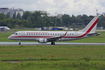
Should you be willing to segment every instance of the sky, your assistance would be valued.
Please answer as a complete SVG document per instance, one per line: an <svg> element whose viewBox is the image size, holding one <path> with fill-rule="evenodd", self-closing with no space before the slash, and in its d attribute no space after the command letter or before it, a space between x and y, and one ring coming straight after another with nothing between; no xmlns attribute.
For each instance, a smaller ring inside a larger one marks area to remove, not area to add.
<svg viewBox="0 0 105 70"><path fill-rule="evenodd" d="M105 12L105 0L0 0L0 7L11 8L16 8L14 9L20 8L24 10L25 11L33 11L37 10L46 11L52 15L61 14L63 14L76 15L74 16L79 15L84 15L82 14L91 15L96 15L96 9L98 9L98 13L102 13L101 14Z"/></svg>

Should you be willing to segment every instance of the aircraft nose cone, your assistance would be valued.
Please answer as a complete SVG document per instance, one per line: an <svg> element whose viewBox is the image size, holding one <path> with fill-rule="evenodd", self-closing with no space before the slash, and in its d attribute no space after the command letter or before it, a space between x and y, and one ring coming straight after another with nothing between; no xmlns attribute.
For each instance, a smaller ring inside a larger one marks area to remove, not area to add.
<svg viewBox="0 0 105 70"><path fill-rule="evenodd" d="M11 39L11 36L9 36L8 39Z"/></svg>
<svg viewBox="0 0 105 70"><path fill-rule="evenodd" d="M10 28L6 29L9 30L10 30Z"/></svg>

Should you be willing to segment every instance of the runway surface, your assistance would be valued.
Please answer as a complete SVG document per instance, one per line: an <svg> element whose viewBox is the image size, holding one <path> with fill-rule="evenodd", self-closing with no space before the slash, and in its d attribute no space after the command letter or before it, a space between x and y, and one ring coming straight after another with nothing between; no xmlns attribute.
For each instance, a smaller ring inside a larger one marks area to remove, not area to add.
<svg viewBox="0 0 105 70"><path fill-rule="evenodd" d="M55 45L105 45L105 43L77 43L65 42L55 42ZM21 45L51 45L50 41L49 43L41 44L37 42L21 42ZM20 43L18 42L0 42L0 45L18 45Z"/></svg>

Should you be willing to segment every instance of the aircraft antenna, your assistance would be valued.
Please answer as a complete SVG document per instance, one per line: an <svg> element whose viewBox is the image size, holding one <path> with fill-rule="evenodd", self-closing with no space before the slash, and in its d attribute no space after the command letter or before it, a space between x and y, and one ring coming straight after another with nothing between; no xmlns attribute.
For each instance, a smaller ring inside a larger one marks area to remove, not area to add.
<svg viewBox="0 0 105 70"><path fill-rule="evenodd" d="M98 9L96 9L96 13L97 17L99 14L98 13Z"/></svg>

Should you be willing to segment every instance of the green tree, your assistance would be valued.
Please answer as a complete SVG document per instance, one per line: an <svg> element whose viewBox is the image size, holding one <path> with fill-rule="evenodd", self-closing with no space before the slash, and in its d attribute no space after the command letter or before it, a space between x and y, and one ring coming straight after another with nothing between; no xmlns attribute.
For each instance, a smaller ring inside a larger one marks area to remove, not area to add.
<svg viewBox="0 0 105 70"><path fill-rule="evenodd" d="M37 12L32 13L31 15L34 16L34 20L37 21L37 17L39 17L40 16L41 18L41 13L37 11Z"/></svg>
<svg viewBox="0 0 105 70"><path fill-rule="evenodd" d="M7 16L7 18L10 18L10 13L8 13Z"/></svg>
<svg viewBox="0 0 105 70"><path fill-rule="evenodd" d="M76 27L76 24L74 23L72 25L74 31Z"/></svg>
<svg viewBox="0 0 105 70"><path fill-rule="evenodd" d="M84 22L86 26L89 22L90 21L88 16L84 14L82 17L82 18L84 21Z"/></svg>
<svg viewBox="0 0 105 70"><path fill-rule="evenodd" d="M65 14L62 16L63 25L66 26L71 23L71 20L69 15Z"/></svg>
<svg viewBox="0 0 105 70"><path fill-rule="evenodd" d="M29 23L28 20L22 20L23 27L28 27Z"/></svg>
<svg viewBox="0 0 105 70"><path fill-rule="evenodd" d="M14 22L14 19L9 19L10 23L9 25L8 23L8 27L13 28L14 28L14 24L13 26Z"/></svg>
<svg viewBox="0 0 105 70"><path fill-rule="evenodd" d="M102 21L101 24L101 26L105 28L105 21Z"/></svg>
<svg viewBox="0 0 105 70"><path fill-rule="evenodd" d="M5 15L1 13L0 16L0 20L6 19L7 18L6 15Z"/></svg>
<svg viewBox="0 0 105 70"><path fill-rule="evenodd" d="M22 18L26 20L31 14L29 11L27 11L23 14Z"/></svg>
<svg viewBox="0 0 105 70"><path fill-rule="evenodd" d="M5 18L4 20L3 18L2 22L2 26L7 26L6 23L7 23Z"/></svg>
<svg viewBox="0 0 105 70"><path fill-rule="evenodd" d="M20 19L21 21L22 18L19 12L17 15L17 19Z"/></svg>
<svg viewBox="0 0 105 70"><path fill-rule="evenodd" d="M13 19L16 19L16 13L13 14Z"/></svg>
<svg viewBox="0 0 105 70"><path fill-rule="evenodd" d="M63 26L63 24L61 20L62 19L57 18L56 23L57 26ZM67 23L67 25L68 25L68 24Z"/></svg>
<svg viewBox="0 0 105 70"><path fill-rule="evenodd" d="M39 27L43 27L44 23L43 24L43 20L41 16L38 16L37 19L37 26Z"/></svg>
<svg viewBox="0 0 105 70"><path fill-rule="evenodd" d="M32 22L30 17L29 15L27 19L29 23L28 27L31 27Z"/></svg>

